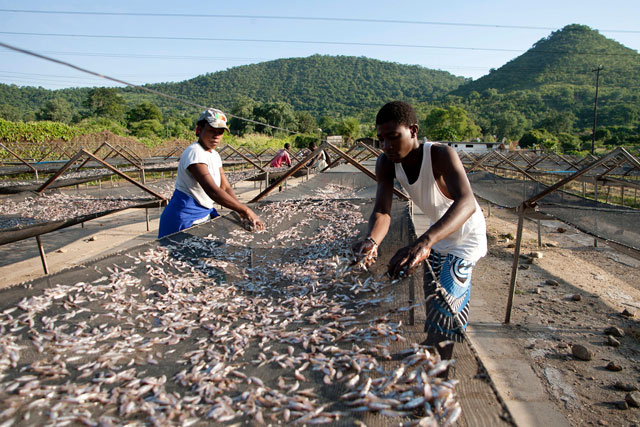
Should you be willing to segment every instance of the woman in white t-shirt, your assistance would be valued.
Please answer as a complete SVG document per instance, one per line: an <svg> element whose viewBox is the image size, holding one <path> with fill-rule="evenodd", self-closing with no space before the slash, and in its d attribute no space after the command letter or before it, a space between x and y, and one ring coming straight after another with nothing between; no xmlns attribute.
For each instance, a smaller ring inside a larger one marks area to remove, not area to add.
<svg viewBox="0 0 640 427"><path fill-rule="evenodd" d="M248 224L255 230L264 230L264 224L258 216L249 208L240 202L234 193L223 172L221 159L215 149L221 141L225 130L229 131L226 117L222 111L210 108L203 112L198 119L196 131L199 140L187 147L180 157L174 194L161 216L158 237L161 238L219 215L213 206L214 202L239 213Z"/></svg>

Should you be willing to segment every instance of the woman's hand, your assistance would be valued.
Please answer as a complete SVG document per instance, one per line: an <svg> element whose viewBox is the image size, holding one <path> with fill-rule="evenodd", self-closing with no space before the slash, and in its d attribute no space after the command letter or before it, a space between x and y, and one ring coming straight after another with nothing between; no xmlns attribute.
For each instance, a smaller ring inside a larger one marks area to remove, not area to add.
<svg viewBox="0 0 640 427"><path fill-rule="evenodd" d="M245 222L247 227L250 231L263 231L265 228L264 222L260 218L260 217L255 214L251 209L247 208L245 212L242 214L243 218L243 222Z"/></svg>
<svg viewBox="0 0 640 427"><path fill-rule="evenodd" d="M388 265L388 274L393 279L405 277L413 273L420 262L424 260L429 256L431 249L430 245L420 241L418 241L413 244L402 248L392 257Z"/></svg>
<svg viewBox="0 0 640 427"><path fill-rule="evenodd" d="M377 250L379 245L371 238L369 237L364 240L353 245L352 249L357 261L367 267L375 263L378 254Z"/></svg>

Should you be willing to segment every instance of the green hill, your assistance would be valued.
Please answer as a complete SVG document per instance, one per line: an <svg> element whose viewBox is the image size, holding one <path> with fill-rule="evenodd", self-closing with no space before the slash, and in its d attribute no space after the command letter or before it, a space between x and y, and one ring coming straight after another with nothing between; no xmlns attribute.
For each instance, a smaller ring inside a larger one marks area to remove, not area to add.
<svg viewBox="0 0 640 427"><path fill-rule="evenodd" d="M412 101L431 102L463 84L465 79L443 71L437 71L414 65L405 65L360 57L314 55L306 58L289 58L242 66L204 75L178 83L148 84L149 88L199 104L219 107L226 110L231 109L237 100L246 97L261 102L285 101L299 111L307 111L317 117L330 114L351 115L358 114L364 109L373 109L392 99L400 98ZM89 88L78 88L53 91L41 88L0 85L0 103L19 109L23 114L30 111L36 112L46 101L59 96L69 101L75 110L81 112ZM131 88L122 88L121 92L131 107L141 101L151 101L165 110L193 111L192 108L174 101Z"/></svg>
<svg viewBox="0 0 640 427"><path fill-rule="evenodd" d="M150 88L206 105L216 105L229 110L240 97L247 97L260 102L284 101L292 105L295 110L309 112L316 116L338 113L344 115L358 114L364 109L373 109L390 100L400 98L413 101L430 102L444 95L465 82L464 78L454 76L448 72L431 70L420 66L404 65L361 57L333 56L314 55L306 58L281 59L250 65L235 67L228 70L204 75L179 83L153 84Z"/></svg>
<svg viewBox="0 0 640 427"><path fill-rule="evenodd" d="M628 129L624 132L633 134L640 121L640 54L586 26L571 24L539 41L528 51L487 75L453 90L445 102L462 105L482 128L484 134L494 135L498 138L517 139L525 130L535 128L546 129L557 135L561 133L571 133L590 130L592 125L596 80L594 69L601 65L598 104L598 125L611 128L624 127Z"/></svg>
<svg viewBox="0 0 640 427"><path fill-rule="evenodd" d="M591 71L600 65L604 67L600 82L603 88L619 88L640 87L640 55L637 51L630 49L615 41L602 36L599 32L586 26L574 24L554 32L536 43L525 53L486 75L453 91L454 95L467 96L473 91L480 92L492 88L502 93L511 91L536 89L549 85L553 86L562 85L595 87L595 73Z"/></svg>

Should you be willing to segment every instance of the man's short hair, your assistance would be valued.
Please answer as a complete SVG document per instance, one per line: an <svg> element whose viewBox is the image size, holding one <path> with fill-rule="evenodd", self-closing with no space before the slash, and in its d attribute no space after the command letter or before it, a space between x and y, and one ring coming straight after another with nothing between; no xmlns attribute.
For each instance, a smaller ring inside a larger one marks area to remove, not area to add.
<svg viewBox="0 0 640 427"><path fill-rule="evenodd" d="M289 148L290 150L290 145L289 143L285 143L284 146L284 148L288 150Z"/></svg>
<svg viewBox="0 0 640 427"><path fill-rule="evenodd" d="M376 119L376 125L382 124L390 121L394 121L400 124L406 125L407 127L413 125L418 124L418 120L415 111L411 105L402 101L393 101L384 105L377 114Z"/></svg>

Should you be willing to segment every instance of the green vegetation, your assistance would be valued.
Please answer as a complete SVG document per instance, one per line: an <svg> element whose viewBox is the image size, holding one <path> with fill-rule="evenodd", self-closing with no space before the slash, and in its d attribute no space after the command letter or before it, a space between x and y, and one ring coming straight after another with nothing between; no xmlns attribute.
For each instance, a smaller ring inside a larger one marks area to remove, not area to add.
<svg viewBox="0 0 640 427"><path fill-rule="evenodd" d="M420 122L419 136L435 140L469 141L479 138L485 141L518 141L522 147L541 146L547 149L574 153L591 148L595 79L594 69L601 65L596 146L606 150L619 145L640 147L640 54L585 26L573 24L555 32L534 44L530 50L476 81L460 78L445 72L357 57L315 55L307 58L280 59L204 75L182 82L147 85L152 89L203 105L214 106L230 113L231 143L246 139L245 144L280 147L286 141L302 147L324 135L344 135L346 140L375 135L374 116L380 106L393 99L406 100L415 106ZM4 124L0 139L40 140L43 134L60 139L67 138L69 133L81 134L108 130L116 135L136 137L150 147L169 139L191 140L199 109L132 88L76 88L52 91L41 88L0 85L0 117L16 125ZM51 124L28 130L33 124L20 123L36 120L41 123L54 121L68 126L56 128ZM302 135L292 135L280 129L288 129ZM254 122L269 123L274 129Z"/></svg>

